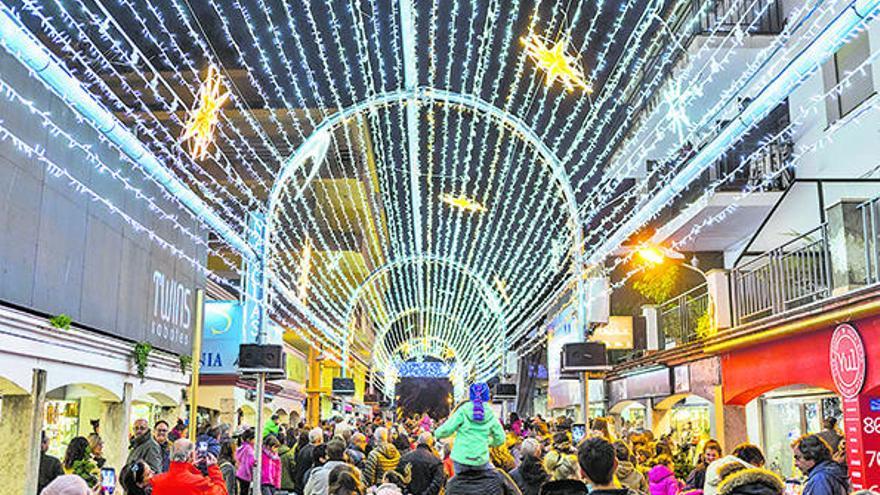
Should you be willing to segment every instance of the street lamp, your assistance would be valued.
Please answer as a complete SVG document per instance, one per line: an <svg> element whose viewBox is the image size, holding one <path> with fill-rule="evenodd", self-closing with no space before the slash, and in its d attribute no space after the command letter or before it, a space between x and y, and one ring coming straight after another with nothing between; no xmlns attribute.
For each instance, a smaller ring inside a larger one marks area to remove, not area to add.
<svg viewBox="0 0 880 495"><path fill-rule="evenodd" d="M638 257L645 262L652 265L656 265L663 264L667 259L680 260L685 260L684 254L667 247L646 243L633 248L627 248L631 252L635 252ZM708 278L705 272L698 267L698 260L696 256L693 256L690 262L680 261L679 265L698 273L708 282Z"/></svg>

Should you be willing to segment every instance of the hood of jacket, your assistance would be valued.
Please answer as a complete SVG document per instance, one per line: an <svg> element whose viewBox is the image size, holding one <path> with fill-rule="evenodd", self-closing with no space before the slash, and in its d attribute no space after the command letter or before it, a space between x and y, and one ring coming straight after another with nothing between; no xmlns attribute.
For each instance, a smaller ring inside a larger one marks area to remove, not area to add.
<svg viewBox="0 0 880 495"><path fill-rule="evenodd" d="M396 460L400 458L400 454L396 447L389 442L374 448L373 452L376 452L376 455L381 457L388 461L392 461Z"/></svg>
<svg viewBox="0 0 880 495"><path fill-rule="evenodd" d="M648 476L650 483L654 484L659 483L668 478L674 476L674 472L666 466L661 464L654 467L649 471Z"/></svg>
<svg viewBox="0 0 880 495"><path fill-rule="evenodd" d="M785 490L785 486L781 478L769 471L757 468L750 468L735 473L725 479L720 485L718 491L719 495L777 495L781 493Z"/></svg>

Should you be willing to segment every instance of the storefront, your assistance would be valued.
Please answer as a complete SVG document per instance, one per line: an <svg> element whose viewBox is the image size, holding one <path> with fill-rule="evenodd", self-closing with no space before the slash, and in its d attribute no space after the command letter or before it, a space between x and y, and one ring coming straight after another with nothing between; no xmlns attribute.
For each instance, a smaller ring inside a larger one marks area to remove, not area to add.
<svg viewBox="0 0 880 495"><path fill-rule="evenodd" d="M845 435L847 459L854 488L859 489L880 484L880 427L880 367L875 366L874 357L880 356L880 317L873 316L838 325L786 335L774 340L756 340L754 344L729 349L722 354L723 398L725 404L745 406L750 440L761 445L767 454L769 465L787 476L797 476L791 455L790 442L802 434L820 431L823 417L843 418L840 426Z"/></svg>

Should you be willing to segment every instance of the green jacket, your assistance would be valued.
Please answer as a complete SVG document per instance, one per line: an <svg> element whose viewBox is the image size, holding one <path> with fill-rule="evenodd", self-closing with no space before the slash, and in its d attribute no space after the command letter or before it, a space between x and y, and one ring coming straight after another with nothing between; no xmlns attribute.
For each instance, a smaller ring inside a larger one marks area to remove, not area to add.
<svg viewBox="0 0 880 495"><path fill-rule="evenodd" d="M489 404L484 404L484 421L478 422L473 419L473 403L469 401L456 408L451 417L434 431L436 438L441 439L456 434L450 458L457 463L472 466L482 466L490 462L489 448L502 445L505 441L505 434L502 426L495 416Z"/></svg>
<svg viewBox="0 0 880 495"><path fill-rule="evenodd" d="M282 445L278 452L281 464L281 476L280 487L282 490L286 490L292 493L294 489L294 475L295 451L284 445Z"/></svg>
<svg viewBox="0 0 880 495"><path fill-rule="evenodd" d="M277 437L280 431L280 427L270 418L264 426L263 435L265 437L272 435Z"/></svg>

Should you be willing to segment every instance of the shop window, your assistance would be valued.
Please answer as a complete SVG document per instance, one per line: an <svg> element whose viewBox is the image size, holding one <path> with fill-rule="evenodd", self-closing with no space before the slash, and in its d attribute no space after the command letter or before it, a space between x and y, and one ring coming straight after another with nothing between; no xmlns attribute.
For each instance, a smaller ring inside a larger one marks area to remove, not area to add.
<svg viewBox="0 0 880 495"><path fill-rule="evenodd" d="M870 55L870 46L867 32L863 31L839 50L823 67L823 79L826 92L830 91L850 74L858 70L843 86L842 91L825 99L828 126L832 124L849 113L875 93L870 64L861 71L861 66Z"/></svg>

